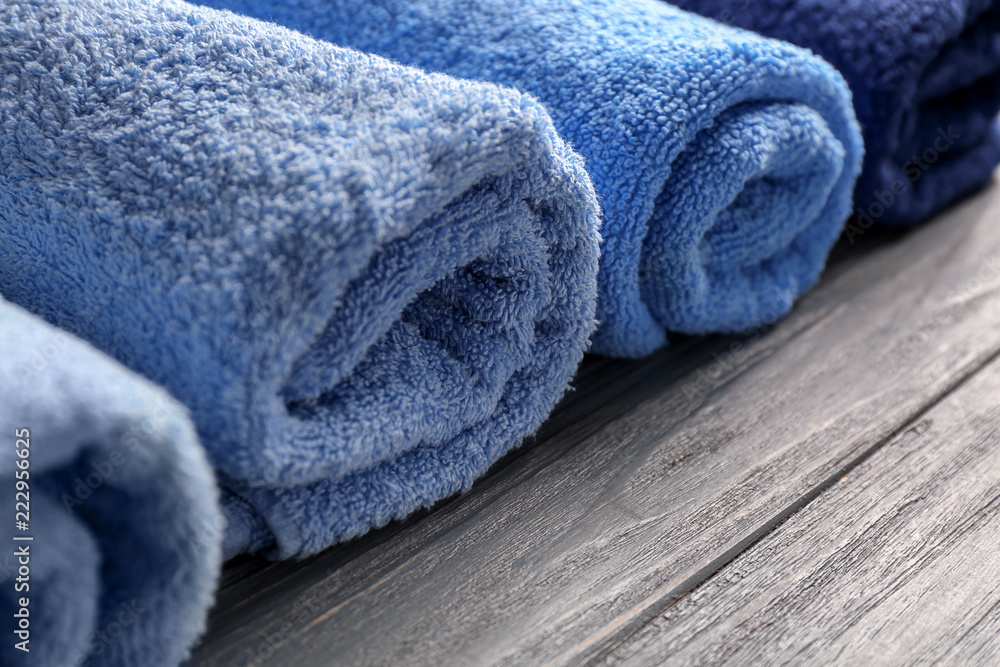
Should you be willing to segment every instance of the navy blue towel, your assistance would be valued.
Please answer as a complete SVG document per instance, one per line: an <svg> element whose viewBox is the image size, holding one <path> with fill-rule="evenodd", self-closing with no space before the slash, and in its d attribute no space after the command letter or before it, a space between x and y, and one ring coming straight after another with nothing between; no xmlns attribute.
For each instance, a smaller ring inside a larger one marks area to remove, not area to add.
<svg viewBox="0 0 1000 667"><path fill-rule="evenodd" d="M812 49L839 69L850 84L866 144L866 160L856 193L856 225L848 230L849 236L877 222L893 226L917 223L985 183L1000 160L1000 127L995 119L1000 108L1000 0L670 0L674 5Z"/></svg>
<svg viewBox="0 0 1000 667"><path fill-rule="evenodd" d="M827 63L799 48L721 25L654 0L205 0L209 4L272 20L335 43L385 55L403 62L464 77L489 79L534 93L548 108L559 131L584 155L605 211L598 330L594 351L623 356L645 355L665 343L665 329L693 334L754 328L790 310L794 298L814 284L848 216L863 149L846 83Z"/></svg>
<svg viewBox="0 0 1000 667"><path fill-rule="evenodd" d="M559 139L545 110L530 96L493 85L422 72L243 17L170 0L8 0L0 12L0 293L75 334L161 385L188 407L225 490L226 555L262 548L280 557L309 554L466 488L494 461L538 427L567 387L595 323L599 207L581 159Z"/></svg>
<svg viewBox="0 0 1000 667"><path fill-rule="evenodd" d="M220 567L223 522L212 472L186 411L164 392L81 341L0 299L0 491L5 502L0 557L0 616L3 620L0 662L3 666L59 667L85 664L94 667L172 667L180 662L203 629Z"/></svg>

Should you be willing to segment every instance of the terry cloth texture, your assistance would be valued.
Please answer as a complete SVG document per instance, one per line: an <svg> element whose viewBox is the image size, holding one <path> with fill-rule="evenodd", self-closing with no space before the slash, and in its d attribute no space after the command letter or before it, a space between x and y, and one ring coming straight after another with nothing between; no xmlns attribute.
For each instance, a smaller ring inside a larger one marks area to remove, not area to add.
<svg viewBox="0 0 1000 667"><path fill-rule="evenodd" d="M795 297L814 284L850 211L851 197L863 150L846 83L827 63L801 49L718 24L652 0L208 0L210 4L278 22L333 42L385 55L403 62L463 77L489 79L533 93L547 106L560 133L585 157L605 212L599 310L601 327L594 340L595 352L641 357L665 343L665 330L693 333L744 330L789 310Z"/></svg>
<svg viewBox="0 0 1000 667"><path fill-rule="evenodd" d="M322 42L273 25L172 0L19 0L0 7L0 293L72 332L169 390L191 410L199 435L226 488L226 555L265 548L275 558L310 554L467 488L490 464L538 427L562 394L583 354L595 321L599 205L581 159L558 137L546 112L531 96L497 86L427 73Z"/></svg>
<svg viewBox="0 0 1000 667"><path fill-rule="evenodd" d="M812 49L839 69L850 84L866 144L866 160L856 193L856 215L863 228L877 222L897 226L917 223L988 181L1000 158L1000 128L995 119L1000 107L1000 0L671 0L674 5Z"/></svg>
<svg viewBox="0 0 1000 667"><path fill-rule="evenodd" d="M0 299L0 426L5 448L0 460L0 490L11 508L0 536L5 541L0 561L0 612L5 624L0 650L0 664L7 666L58 667L83 664L97 666L174 666L185 658L188 648L202 632L221 562L222 522L212 471L185 410L162 391L83 342Z"/></svg>

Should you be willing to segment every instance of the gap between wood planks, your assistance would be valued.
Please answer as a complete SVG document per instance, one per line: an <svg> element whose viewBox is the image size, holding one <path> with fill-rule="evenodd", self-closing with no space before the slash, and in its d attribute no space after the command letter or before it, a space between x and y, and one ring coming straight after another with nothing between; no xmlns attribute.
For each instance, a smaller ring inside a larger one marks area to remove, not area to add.
<svg viewBox="0 0 1000 667"><path fill-rule="evenodd" d="M1000 349L978 367L970 370L957 379L939 398L914 415L909 423L903 425L854 459L777 515L773 519L712 562L665 596L663 604L648 610L642 617L649 617L620 641L594 657L588 664L602 663L610 656L648 628L650 624L686 596L694 592L759 543L777 530L792 517L851 474L887 445L897 439L941 405L946 403L984 369L1000 360Z"/></svg>
<svg viewBox="0 0 1000 667"><path fill-rule="evenodd" d="M914 419L908 427L823 494L611 652L603 664L647 665L666 661L672 664L997 664L1000 653L1000 359L994 359L936 405Z"/></svg>

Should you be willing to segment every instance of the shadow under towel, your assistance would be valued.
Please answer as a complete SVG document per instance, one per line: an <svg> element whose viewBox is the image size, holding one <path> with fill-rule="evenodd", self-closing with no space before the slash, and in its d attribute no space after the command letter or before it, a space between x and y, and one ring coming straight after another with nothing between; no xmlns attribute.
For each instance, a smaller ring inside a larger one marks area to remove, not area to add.
<svg viewBox="0 0 1000 667"><path fill-rule="evenodd" d="M566 388L593 331L599 245L597 200L581 160L561 141L544 109L529 96L493 85L426 73L321 42L276 26L171 0L19 0L0 7L0 291L8 298L66 328L168 389L188 407L225 489L226 556L265 548L272 557L304 556L467 488L490 464L539 426Z"/></svg>
<svg viewBox="0 0 1000 667"><path fill-rule="evenodd" d="M850 211L851 198L863 148L845 82L827 63L799 48L721 25L652 0L210 0L210 4L273 20L327 40L462 77L489 79L536 94L549 110L560 133L585 157L605 212L599 291L599 329L593 349L608 355L643 356L665 343L665 329L688 333L731 332L760 326L787 312L795 298L815 283Z"/></svg>
<svg viewBox="0 0 1000 667"><path fill-rule="evenodd" d="M3 454L0 458L0 489L10 508L1 533L5 543L0 560L0 612L5 624L0 663L6 666L60 667L83 664L94 667L171 666L179 664L203 629L221 563L222 521L213 474L185 410L161 390L85 344L11 304L0 299L0 431L3 435ZM14 502L28 503L17 508L21 524L15 524Z"/></svg>
<svg viewBox="0 0 1000 667"><path fill-rule="evenodd" d="M858 119L863 127L866 149L864 171L857 188L855 213L862 229L876 222L897 226L917 223L986 183L1000 160L1000 124L995 120L1000 108L1000 0L670 0L674 5L812 49L839 69L851 85Z"/></svg>

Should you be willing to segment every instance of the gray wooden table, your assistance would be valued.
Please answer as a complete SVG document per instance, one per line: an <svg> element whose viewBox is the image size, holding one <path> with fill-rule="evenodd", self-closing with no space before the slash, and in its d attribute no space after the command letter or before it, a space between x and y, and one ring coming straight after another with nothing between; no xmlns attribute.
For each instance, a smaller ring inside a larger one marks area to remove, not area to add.
<svg viewBox="0 0 1000 667"><path fill-rule="evenodd" d="M801 301L789 318L743 336L680 340L652 358L637 362L589 358L569 395L539 434L501 462L470 491L416 516L297 564L242 558L228 564L207 635L191 661L192 665L604 664L1000 664L1000 187L1000 182L916 231L901 235L872 231L839 248L822 283Z"/></svg>

